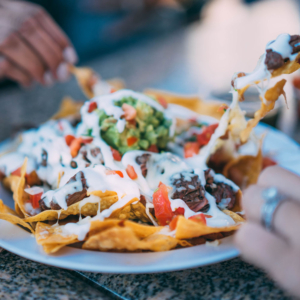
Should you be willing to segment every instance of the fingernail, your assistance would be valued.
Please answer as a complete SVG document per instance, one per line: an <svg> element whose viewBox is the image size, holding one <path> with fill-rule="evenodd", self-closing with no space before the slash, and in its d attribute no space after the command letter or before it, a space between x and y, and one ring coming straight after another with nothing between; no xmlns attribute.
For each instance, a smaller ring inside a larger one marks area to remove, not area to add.
<svg viewBox="0 0 300 300"><path fill-rule="evenodd" d="M46 73L45 71L44 78L44 82L46 86L52 86L54 84L54 80L50 72L51 71L47 71Z"/></svg>
<svg viewBox="0 0 300 300"><path fill-rule="evenodd" d="M67 63L61 63L58 67L56 72L58 80L60 81L64 81L68 80L68 79L70 75L68 65Z"/></svg>
<svg viewBox="0 0 300 300"><path fill-rule="evenodd" d="M72 47L69 46L67 47L63 50L63 56L66 61L72 64L74 64L78 61L78 57L75 51Z"/></svg>

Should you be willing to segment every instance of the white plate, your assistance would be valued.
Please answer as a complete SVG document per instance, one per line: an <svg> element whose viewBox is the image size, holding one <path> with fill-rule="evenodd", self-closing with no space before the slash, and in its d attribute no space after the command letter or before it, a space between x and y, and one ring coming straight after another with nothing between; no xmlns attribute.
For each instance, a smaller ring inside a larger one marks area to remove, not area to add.
<svg viewBox="0 0 300 300"><path fill-rule="evenodd" d="M19 227L11 224L5 221L0 220L0 246L7 250L24 257L42 263L63 268L93 272L110 273L149 273L173 271L197 267L219 262L233 258L239 255L238 250L234 247L231 237L222 240L220 246L216 247L201 245L189 248L175 250L157 253L108 253L83 250L70 247L66 247L54 255L46 255L41 248L36 242L33 236ZM265 154L271 153L276 160L284 167L300 174L300 150L299 145L283 134L278 131L264 125L259 125L256 131L259 133L267 132L263 150ZM2 188L0 190L0 197L7 204L11 206L14 203L10 194Z"/></svg>

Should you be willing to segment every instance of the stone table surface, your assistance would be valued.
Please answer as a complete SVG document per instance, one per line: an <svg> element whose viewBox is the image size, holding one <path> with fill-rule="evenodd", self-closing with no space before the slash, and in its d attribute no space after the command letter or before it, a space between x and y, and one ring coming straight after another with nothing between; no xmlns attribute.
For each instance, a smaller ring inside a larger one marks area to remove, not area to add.
<svg viewBox="0 0 300 300"><path fill-rule="evenodd" d="M261 271L237 258L229 261L196 269L159 274L141 275L124 275L80 273L60 269L44 265L19 257L4 250L0 250L0 299L122 299L220 299L289 299L278 286ZM105 78L119 77L124 78L130 88L138 90L142 90L147 87L167 88L174 91L193 93L197 92L197 86L188 73L185 62L184 50L186 31L179 31L169 36L144 42L87 63ZM38 124L46 120L56 111L63 96L69 95L78 100L85 99L74 79L66 83L47 88L36 86L28 90L12 87L0 90L0 140L8 138L15 129L26 124Z"/></svg>

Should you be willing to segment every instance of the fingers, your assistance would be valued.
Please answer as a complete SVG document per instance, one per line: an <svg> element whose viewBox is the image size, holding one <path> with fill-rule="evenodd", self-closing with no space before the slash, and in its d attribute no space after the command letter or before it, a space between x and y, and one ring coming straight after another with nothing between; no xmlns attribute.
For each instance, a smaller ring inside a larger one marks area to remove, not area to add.
<svg viewBox="0 0 300 300"><path fill-rule="evenodd" d="M0 58L0 78L5 77L6 77L17 82L22 85L22 86L27 87L31 85L32 80L29 75L24 72L24 71L20 69L15 65L7 60L8 59Z"/></svg>
<svg viewBox="0 0 300 300"><path fill-rule="evenodd" d="M43 84L45 83L44 78L45 68L42 62L38 56L32 50L16 33L12 33L0 46L0 53L6 57L16 65L22 69L37 81Z"/></svg>
<svg viewBox="0 0 300 300"><path fill-rule="evenodd" d="M243 258L248 261L264 269L278 282L285 288L295 295L299 295L300 291L300 263L299 259L300 253L291 248L282 240L278 237L264 230L263 228L256 224L249 222L241 227L235 236L235 242L241 251Z"/></svg>
<svg viewBox="0 0 300 300"><path fill-rule="evenodd" d="M271 186L276 186L280 191L296 200L300 201L299 193L300 183L300 177L293 173L289 171L278 166L272 166L267 168L261 173L261 174L258 181L258 185L270 187Z"/></svg>
<svg viewBox="0 0 300 300"><path fill-rule="evenodd" d="M271 271L273 265L279 264L283 253L287 254L289 250L285 242L278 237L266 231L260 226L254 223L248 222L239 229L235 236L235 242L238 246L241 251L242 255L246 260L259 266L269 271Z"/></svg>
<svg viewBox="0 0 300 300"><path fill-rule="evenodd" d="M36 51L43 61L47 69L50 69L54 77L56 77L56 71L60 63L63 59L62 51L60 49L59 45L54 41L52 39L48 34L41 29L35 19L28 19L22 26L19 31L23 39Z"/></svg>
<svg viewBox="0 0 300 300"><path fill-rule="evenodd" d="M66 35L64 33L57 25L51 17L46 12L42 10L34 17L43 29L46 32L51 36L53 40L57 42L60 47L64 52L63 54L66 61L72 64L74 64L78 61L77 55L72 46Z"/></svg>
<svg viewBox="0 0 300 300"><path fill-rule="evenodd" d="M277 208L274 214L273 221L273 225L276 233L281 236L296 247L300 248L300 237L298 233L300 226L300 205L295 201L291 201L290 202L288 198L287 201L283 201ZM264 201L262 197L262 193L265 187L254 185L246 189L244 193L243 200L243 205L248 220L255 223L260 224L261 220L261 211Z"/></svg>

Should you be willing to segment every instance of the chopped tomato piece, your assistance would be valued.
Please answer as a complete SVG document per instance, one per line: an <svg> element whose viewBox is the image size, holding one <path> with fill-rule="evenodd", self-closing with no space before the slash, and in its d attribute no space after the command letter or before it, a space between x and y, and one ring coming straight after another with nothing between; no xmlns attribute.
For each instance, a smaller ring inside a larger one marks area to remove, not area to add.
<svg viewBox="0 0 300 300"><path fill-rule="evenodd" d="M80 149L83 143L83 141L82 137L77 138L73 139L73 140L70 145L70 149L71 155L73 158L77 156Z"/></svg>
<svg viewBox="0 0 300 300"><path fill-rule="evenodd" d="M66 135L65 138L66 143L69 147L70 146L72 142L75 138L75 136L71 135Z"/></svg>
<svg viewBox="0 0 300 300"><path fill-rule="evenodd" d="M182 207L179 207L175 209L174 214L177 215L184 215L185 211L186 210Z"/></svg>
<svg viewBox="0 0 300 300"><path fill-rule="evenodd" d="M114 160L119 161L121 161L122 157L119 151L111 147L110 146Z"/></svg>
<svg viewBox="0 0 300 300"><path fill-rule="evenodd" d="M170 230L172 231L176 229L177 224L179 216L175 216L172 220L169 225Z"/></svg>
<svg viewBox="0 0 300 300"><path fill-rule="evenodd" d="M19 168L12 172L11 175L18 176L20 177L21 175L21 167L19 167Z"/></svg>
<svg viewBox="0 0 300 300"><path fill-rule="evenodd" d="M121 171L117 170L106 170L106 175L119 175L122 179L124 177L123 173Z"/></svg>
<svg viewBox="0 0 300 300"><path fill-rule="evenodd" d="M215 131L218 126L218 124L213 124L209 126L204 128L203 129L202 133L198 134L197 137L198 142L200 146L200 147L208 144L211 138L211 137Z"/></svg>
<svg viewBox="0 0 300 300"><path fill-rule="evenodd" d="M90 113L94 111L96 108L97 110L97 103L95 102L90 102L88 110L88 113Z"/></svg>
<svg viewBox="0 0 300 300"><path fill-rule="evenodd" d="M157 100L160 104L162 106L166 109L168 107L168 103L165 99L165 98L161 96L157 96Z"/></svg>
<svg viewBox="0 0 300 300"><path fill-rule="evenodd" d="M91 143L93 141L93 137L82 137L82 143L87 144Z"/></svg>
<svg viewBox="0 0 300 300"><path fill-rule="evenodd" d="M34 195L30 195L30 202L32 203L32 207L35 209L39 208L39 201L41 198L43 193L41 193Z"/></svg>
<svg viewBox="0 0 300 300"><path fill-rule="evenodd" d="M124 116L126 121L134 120L136 117L137 113L136 109L132 106L128 104L124 103L123 102L122 109L124 112Z"/></svg>
<svg viewBox="0 0 300 300"><path fill-rule="evenodd" d="M26 187L25 191L30 197L30 201L32 205L33 208L35 209L39 208L39 201L41 198L44 191L41 187L33 186L35 187L27 188Z"/></svg>
<svg viewBox="0 0 300 300"><path fill-rule="evenodd" d="M206 225L206 219L204 214L202 213L195 215L189 218L189 220L196 221L194 222L202 223Z"/></svg>
<svg viewBox="0 0 300 300"><path fill-rule="evenodd" d="M154 192L153 197L153 202L155 214L159 224L160 225L164 226L170 223L174 216L173 212L171 208L170 201L168 195L168 188L165 184L161 183L160 182L159 188Z"/></svg>
<svg viewBox="0 0 300 300"><path fill-rule="evenodd" d="M270 158L268 157L263 157L262 165L262 169L264 169L270 166L277 165L277 162L276 162Z"/></svg>
<svg viewBox="0 0 300 300"><path fill-rule="evenodd" d="M136 137L130 137L128 138L127 139L127 144L129 147L135 144L138 140Z"/></svg>
<svg viewBox="0 0 300 300"><path fill-rule="evenodd" d="M133 167L134 166L128 165L126 169L126 171L129 177L133 180L137 179L138 176L137 175Z"/></svg>
<svg viewBox="0 0 300 300"><path fill-rule="evenodd" d="M63 131L64 128L63 127L60 121L58 123L59 130L62 131Z"/></svg>
<svg viewBox="0 0 300 300"><path fill-rule="evenodd" d="M113 93L117 91L115 88L111 88L110 94L111 93Z"/></svg>
<svg viewBox="0 0 300 300"><path fill-rule="evenodd" d="M193 157L193 156L198 154L200 149L200 146L198 142L187 142L184 146L184 157L186 158Z"/></svg>
<svg viewBox="0 0 300 300"><path fill-rule="evenodd" d="M147 151L157 153L159 153L157 146L153 144L153 145L150 146L147 150Z"/></svg>

